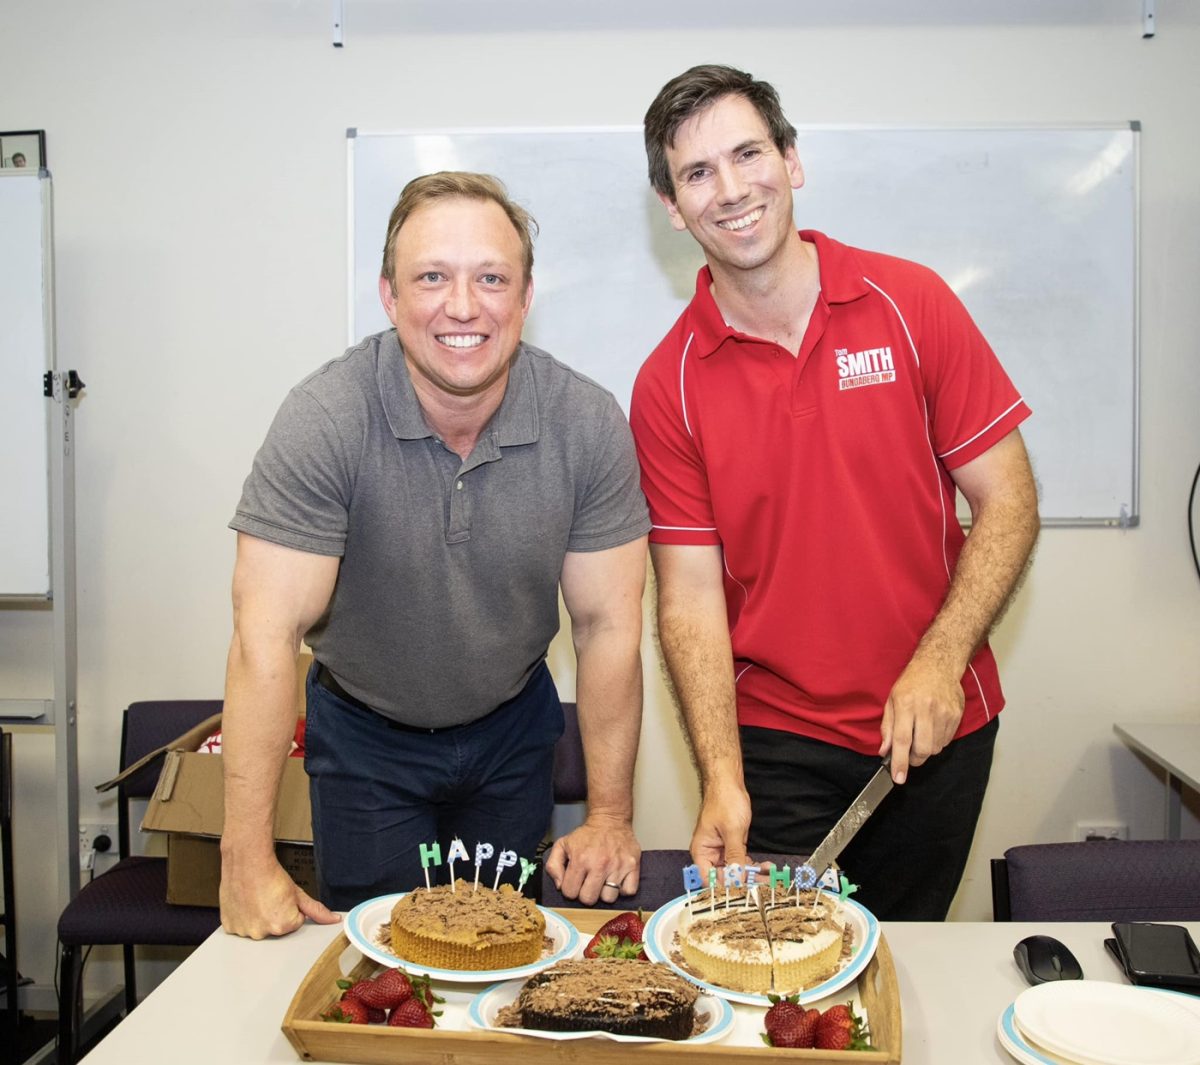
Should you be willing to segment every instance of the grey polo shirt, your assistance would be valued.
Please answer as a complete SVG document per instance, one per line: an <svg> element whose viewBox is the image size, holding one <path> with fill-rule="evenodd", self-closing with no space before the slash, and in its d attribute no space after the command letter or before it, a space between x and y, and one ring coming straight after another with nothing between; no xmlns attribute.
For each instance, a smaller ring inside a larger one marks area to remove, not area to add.
<svg viewBox="0 0 1200 1065"><path fill-rule="evenodd" d="M465 461L439 441L425 422L394 329L372 336L318 370L288 393L255 459L230 527L273 543L342 559L329 609L306 636L316 655L349 693L403 723L437 728L477 719L520 692L559 628L558 587L565 553L605 550L644 536L650 530L631 434L623 413L611 393L538 349L522 343L512 363L504 400Z"/></svg>

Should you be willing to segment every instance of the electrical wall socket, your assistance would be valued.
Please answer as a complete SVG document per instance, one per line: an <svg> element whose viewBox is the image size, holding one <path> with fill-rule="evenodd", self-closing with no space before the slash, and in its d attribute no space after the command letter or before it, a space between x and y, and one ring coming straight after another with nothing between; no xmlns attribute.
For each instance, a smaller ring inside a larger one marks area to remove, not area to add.
<svg viewBox="0 0 1200 1065"><path fill-rule="evenodd" d="M1088 821L1076 823L1074 839L1078 841L1105 840L1123 840L1128 839L1128 824L1113 822Z"/></svg>
<svg viewBox="0 0 1200 1065"><path fill-rule="evenodd" d="M81 857L85 857L92 852L97 838L103 835L108 837L109 845L107 853L115 854L118 847L117 828L115 824L100 822L86 822L79 825L79 845Z"/></svg>

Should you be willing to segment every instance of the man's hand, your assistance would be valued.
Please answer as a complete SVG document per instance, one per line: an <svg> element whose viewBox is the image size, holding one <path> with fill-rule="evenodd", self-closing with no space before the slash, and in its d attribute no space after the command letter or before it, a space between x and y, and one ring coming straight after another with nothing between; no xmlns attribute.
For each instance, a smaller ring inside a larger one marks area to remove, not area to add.
<svg viewBox="0 0 1200 1065"><path fill-rule="evenodd" d="M703 882L707 884L708 870L715 866L719 871L729 864L745 865L750 863L747 852L747 839L751 818L751 803L743 785L708 790L704 797L690 847L693 859L697 865Z"/></svg>
<svg viewBox="0 0 1200 1065"><path fill-rule="evenodd" d="M226 933L258 940L271 936L281 936L296 931L308 917L318 924L333 924L342 918L298 887L278 862L274 861L257 875L234 872L229 861L223 863L220 891L221 925Z"/></svg>
<svg viewBox="0 0 1200 1065"><path fill-rule="evenodd" d="M639 882L641 848L628 821L620 818L591 815L580 827L554 843L545 862L544 870L566 898L577 898L582 905L592 906L598 899L612 903L621 895L635 895Z"/></svg>
<svg viewBox="0 0 1200 1065"><path fill-rule="evenodd" d="M891 770L894 783L904 784L910 766L919 766L945 748L955 736L964 711L965 698L961 683L961 672L919 649L893 687L885 704L881 727L880 756L891 754Z"/></svg>

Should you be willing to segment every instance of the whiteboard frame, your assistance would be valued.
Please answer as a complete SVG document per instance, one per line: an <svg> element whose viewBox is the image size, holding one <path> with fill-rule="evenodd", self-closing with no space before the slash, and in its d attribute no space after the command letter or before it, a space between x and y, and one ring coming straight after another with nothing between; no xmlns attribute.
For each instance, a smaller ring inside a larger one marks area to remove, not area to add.
<svg viewBox="0 0 1200 1065"><path fill-rule="evenodd" d="M1098 516L1050 516L1041 518L1043 527L1135 528L1140 524L1141 392L1141 123L1137 120L1070 122L925 123L871 124L866 123L834 124L812 123L797 127L798 138L806 133L870 132L885 133L920 132L1046 132L1127 131L1132 134L1132 273L1130 354L1132 359L1130 383L1131 421L1129 503L1119 505L1117 514ZM355 145L360 138L382 137L488 137L510 135L577 135L621 133L642 135L641 125L600 125L592 126L479 126L379 129L347 127L347 344L352 347L363 338L356 324L355 193ZM969 526L969 515L960 510L959 521ZM664 334L671 322L663 321Z"/></svg>

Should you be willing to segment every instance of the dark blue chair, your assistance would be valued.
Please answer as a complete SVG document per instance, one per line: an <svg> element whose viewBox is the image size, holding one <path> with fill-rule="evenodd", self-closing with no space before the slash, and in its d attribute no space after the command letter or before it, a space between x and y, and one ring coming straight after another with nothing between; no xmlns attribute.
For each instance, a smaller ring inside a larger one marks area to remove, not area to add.
<svg viewBox="0 0 1200 1065"><path fill-rule="evenodd" d="M154 793L162 760L155 759L118 784L118 861L113 867L86 883L61 914L57 925L60 948L60 985L58 1061L61 1065L74 1065L82 1020L84 950L94 945L118 945L123 948L125 1015L137 1006L135 945L197 946L220 927L219 909L167 904L167 859L131 854L130 802L136 799L147 799ZM222 700L136 701L124 713L119 767L124 770L222 710Z"/></svg>
<svg viewBox="0 0 1200 1065"><path fill-rule="evenodd" d="M1022 845L1006 850L1004 857L991 862L994 921L1165 921L1200 920L1200 840L1095 840L1091 841Z"/></svg>

